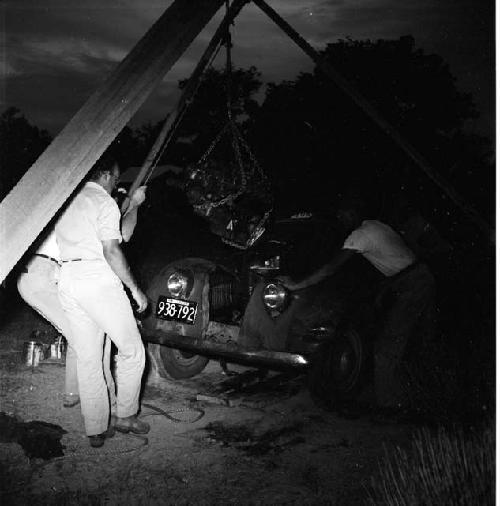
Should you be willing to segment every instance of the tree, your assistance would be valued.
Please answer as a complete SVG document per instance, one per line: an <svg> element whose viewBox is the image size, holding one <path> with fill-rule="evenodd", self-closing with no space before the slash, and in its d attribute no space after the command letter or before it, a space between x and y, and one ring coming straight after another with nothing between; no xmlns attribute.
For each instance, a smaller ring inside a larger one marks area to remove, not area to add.
<svg viewBox="0 0 500 506"><path fill-rule="evenodd" d="M252 123L252 138L261 155L274 170L275 181L281 190L279 199L285 206L288 200L301 202L306 205L331 201L333 195L346 187L355 187L360 191L388 198L403 187L412 186L416 199L419 192L436 192L435 188L381 130L341 91L319 69L310 74L300 74L296 80L269 85L264 103ZM477 116L472 97L457 90L454 79L446 63L438 55L428 55L416 48L412 37L406 36L396 40L363 41L343 40L327 45L321 54L362 94L424 155L443 176L450 177L463 193L486 211L492 200L489 188L493 172L488 164L489 148L487 140L464 134L464 122Z"/></svg>
<svg viewBox="0 0 500 506"><path fill-rule="evenodd" d="M0 115L0 200L4 198L50 143L52 139L47 131L38 128L30 124L18 108L10 107Z"/></svg>
<svg viewBox="0 0 500 506"><path fill-rule="evenodd" d="M228 121L227 90L228 81L225 70L221 70L210 67L203 75L197 91L175 131L174 142L170 143L167 150L158 162L184 166L197 161L207 149ZM126 126L109 149L124 167L142 164L162 128L163 121L153 123L146 123L133 130ZM259 106L254 97L262 85L259 72L254 66L247 69L239 68L232 70L230 81L231 97L231 111L234 120L244 129L246 120ZM188 80L179 80L179 89L184 89Z"/></svg>
<svg viewBox="0 0 500 506"><path fill-rule="evenodd" d="M131 166L140 166L143 162L147 154L147 148L143 139L141 136L140 129L133 130L126 125L110 145L108 151L117 161L122 170L124 170Z"/></svg>
<svg viewBox="0 0 500 506"><path fill-rule="evenodd" d="M253 114L258 108L258 103L254 97L262 85L259 72L253 66L247 69L239 68L232 70L229 82L225 70L210 68L205 72L196 94L192 102L189 106L177 132L179 138L194 139L187 154L184 148L184 153L189 162L193 162L203 155L212 142L226 124L228 120L228 101L227 86L230 85L230 106L232 117L244 129L244 120ZM184 80L178 84L181 89L185 88L188 81Z"/></svg>

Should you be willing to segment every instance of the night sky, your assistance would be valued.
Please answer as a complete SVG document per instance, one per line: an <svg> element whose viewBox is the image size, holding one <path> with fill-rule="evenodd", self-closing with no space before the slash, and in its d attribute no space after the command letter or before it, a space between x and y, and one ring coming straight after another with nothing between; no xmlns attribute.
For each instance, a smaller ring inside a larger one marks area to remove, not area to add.
<svg viewBox="0 0 500 506"><path fill-rule="evenodd" d="M2 67L1 110L8 106L17 106L32 123L55 135L77 111L114 66L118 64L172 1L166 0L5 0L0 7L3 36L1 57ZM409 34L414 36L417 46L429 53L439 53L448 62L461 90L472 93L482 117L468 125L471 130L493 138L494 118L494 1L480 0L268 0L269 4L275 9L317 49L340 38L366 39L393 38ZM312 64L308 57L255 6L249 3L238 17L233 33L235 66L257 66L265 82L292 79L301 71L312 71ZM177 87L178 80L189 76L223 14L222 9L169 73L160 86L132 120L131 126L158 121L169 111L179 94Z"/></svg>

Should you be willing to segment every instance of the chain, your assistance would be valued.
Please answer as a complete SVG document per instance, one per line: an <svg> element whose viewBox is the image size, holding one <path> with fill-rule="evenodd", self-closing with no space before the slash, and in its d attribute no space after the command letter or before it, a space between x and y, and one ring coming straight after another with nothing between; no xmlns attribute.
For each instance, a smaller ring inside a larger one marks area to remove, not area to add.
<svg viewBox="0 0 500 506"><path fill-rule="evenodd" d="M194 210L208 217L214 209L227 205L231 205L242 195L247 192L247 188L250 178L259 180L260 186L267 194L269 189L269 182L259 163L241 134L237 125L233 118L232 75L231 49L232 44L230 28L228 25L226 38L223 43L226 48L226 104L228 121L214 139L196 165L206 172L208 159L225 134L230 136L230 144L239 170L240 182L238 189L215 201L202 197L202 203L193 205ZM264 224L272 210L272 204L270 204L269 209L259 221L250 236L244 244L222 237L223 242L241 249L245 249L251 246L265 230ZM229 10L230 0L225 0L226 12ZM233 170L232 174L237 175Z"/></svg>

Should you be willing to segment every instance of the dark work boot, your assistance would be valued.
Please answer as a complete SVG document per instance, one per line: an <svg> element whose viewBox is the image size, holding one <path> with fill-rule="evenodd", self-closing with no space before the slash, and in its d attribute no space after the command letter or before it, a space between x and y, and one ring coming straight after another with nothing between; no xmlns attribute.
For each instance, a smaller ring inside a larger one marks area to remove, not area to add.
<svg viewBox="0 0 500 506"><path fill-rule="evenodd" d="M114 436L115 432L114 428L111 425L105 432L95 435L88 436L89 442L91 447L98 448L103 446L106 439L110 438Z"/></svg>
<svg viewBox="0 0 500 506"><path fill-rule="evenodd" d="M67 393L64 395L63 402L63 406L67 408L70 408L75 406L79 404L80 403L80 399L79 394L75 393Z"/></svg>
<svg viewBox="0 0 500 506"><path fill-rule="evenodd" d="M149 424L138 419L137 415L130 416L121 418L117 416L113 427L118 431L125 433L131 432L135 434L146 434L149 432L150 428Z"/></svg>

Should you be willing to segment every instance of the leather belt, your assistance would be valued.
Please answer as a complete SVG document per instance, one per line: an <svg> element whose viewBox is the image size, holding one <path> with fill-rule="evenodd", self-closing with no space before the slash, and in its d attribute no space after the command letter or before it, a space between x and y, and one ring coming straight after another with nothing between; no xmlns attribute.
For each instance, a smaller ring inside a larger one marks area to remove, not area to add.
<svg viewBox="0 0 500 506"><path fill-rule="evenodd" d="M100 261L105 259L101 258L73 258L75 259L71 259L61 260L61 263L80 262L81 261Z"/></svg>
<svg viewBox="0 0 500 506"><path fill-rule="evenodd" d="M58 264L61 263L58 260L50 256L44 254L36 253L35 252L35 256L37 256L45 258Z"/></svg>

